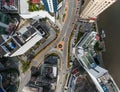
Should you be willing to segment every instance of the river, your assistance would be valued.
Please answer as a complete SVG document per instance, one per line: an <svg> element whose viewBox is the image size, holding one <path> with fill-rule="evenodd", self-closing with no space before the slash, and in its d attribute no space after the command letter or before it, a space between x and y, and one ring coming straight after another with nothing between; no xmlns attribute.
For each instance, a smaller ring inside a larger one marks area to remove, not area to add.
<svg viewBox="0 0 120 92"><path fill-rule="evenodd" d="M106 36L105 41L106 48L106 52L103 53L103 56L104 64L106 68L107 69L108 69L110 74L111 74L118 86L120 89L120 0L118 0L118 1L105 11L99 16L98 21L98 26L100 30L102 28L105 32Z"/></svg>

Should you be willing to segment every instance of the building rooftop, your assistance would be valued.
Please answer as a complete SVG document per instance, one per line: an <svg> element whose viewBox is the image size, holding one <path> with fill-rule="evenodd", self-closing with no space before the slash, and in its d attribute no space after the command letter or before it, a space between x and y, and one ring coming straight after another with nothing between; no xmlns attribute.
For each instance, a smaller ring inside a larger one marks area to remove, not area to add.
<svg viewBox="0 0 120 92"><path fill-rule="evenodd" d="M10 18L11 20L10 16L1 12L0 13L0 22L7 24L9 24Z"/></svg>
<svg viewBox="0 0 120 92"><path fill-rule="evenodd" d="M97 32L88 32L90 33L86 33L83 37L83 39L82 39L78 42L78 46L80 46L84 48L86 48L90 46L94 46L94 45L99 39L98 34L97 36Z"/></svg>
<svg viewBox="0 0 120 92"><path fill-rule="evenodd" d="M98 78L97 79L104 91L108 91L107 90L110 92L119 92L117 87L109 73L105 73L104 75Z"/></svg>
<svg viewBox="0 0 120 92"><path fill-rule="evenodd" d="M97 66L94 68L89 69L89 72L93 75L94 75L95 78L98 78L102 76L109 71L107 71L107 70L98 66Z"/></svg>
<svg viewBox="0 0 120 92"><path fill-rule="evenodd" d="M13 31L16 26L16 22L15 21L17 20L12 19L10 15L8 14L7 14L0 12L0 33L2 34L11 33Z"/></svg>
<svg viewBox="0 0 120 92"><path fill-rule="evenodd" d="M27 87L23 87L25 88L21 91L26 92L43 92L43 88L41 87L37 88L31 87L25 86Z"/></svg>
<svg viewBox="0 0 120 92"><path fill-rule="evenodd" d="M46 35L48 34L43 35L45 34L43 34L44 30L45 29L41 29L41 31L37 30L39 29L31 25L27 25L29 26L24 26L12 36L8 37L4 36L6 35L1 35L0 38L1 38L0 41L1 46L0 47L0 53L3 55L8 56L12 56L10 57L20 55L25 53L26 52L32 47Z"/></svg>
<svg viewBox="0 0 120 92"><path fill-rule="evenodd" d="M18 49L16 49L18 50L11 55L12 56L21 55L28 51L31 47L33 47L36 43L42 39L42 36L38 34L36 34L36 35L23 45ZM31 43L32 43L32 44L31 45Z"/></svg>
<svg viewBox="0 0 120 92"><path fill-rule="evenodd" d="M0 0L0 10L7 13L17 13L19 9L19 7L18 9L19 5L18 2L19 4L19 0Z"/></svg>
<svg viewBox="0 0 120 92"><path fill-rule="evenodd" d="M47 30L43 27L41 25L37 20L35 23L34 21L31 25L39 31L42 35L44 38L47 34L48 36L48 30Z"/></svg>
<svg viewBox="0 0 120 92"><path fill-rule="evenodd" d="M88 70L88 72L92 75L90 75L93 80L93 81L96 85L97 86L101 88L98 88L104 90L104 92L119 92L117 86L111 76L106 69L102 68L98 66L96 68Z"/></svg>
<svg viewBox="0 0 120 92"><path fill-rule="evenodd" d="M38 4L40 3L40 0L30 0L31 3Z"/></svg>
<svg viewBox="0 0 120 92"><path fill-rule="evenodd" d="M27 1L25 0L20 0L20 14L25 14L29 13L29 6Z"/></svg>
<svg viewBox="0 0 120 92"><path fill-rule="evenodd" d="M18 45L14 39L10 38L11 39L6 39L8 40L4 42L1 46L4 50L6 53L11 53L11 54L15 52L20 46Z"/></svg>
<svg viewBox="0 0 120 92"><path fill-rule="evenodd" d="M111 76L109 75L107 70L98 66L95 62L94 58L93 57L91 54L90 50L93 49L94 51L93 47L95 44L97 40L98 42L99 38L97 34L98 33L93 32L91 33L86 34L85 33L84 38L81 39L78 43L76 47L76 55L79 61L84 68L88 73L96 86L100 92L120 92L117 90L119 90L118 88ZM108 77L105 77L106 76Z"/></svg>
<svg viewBox="0 0 120 92"><path fill-rule="evenodd" d="M4 49L0 46L0 55L5 55L6 53Z"/></svg>
<svg viewBox="0 0 120 92"><path fill-rule="evenodd" d="M57 77L57 67L56 66L52 66L44 64L44 71L43 69L42 73L44 77L45 78L49 78L53 79Z"/></svg>
<svg viewBox="0 0 120 92"><path fill-rule="evenodd" d="M26 41L27 40L37 32L33 27L29 26L30 27L23 26L17 33L21 36L24 41Z"/></svg>
<svg viewBox="0 0 120 92"><path fill-rule="evenodd" d="M47 64L53 65L57 65L58 61L58 57L50 56L49 56L45 59L44 63Z"/></svg>
<svg viewBox="0 0 120 92"><path fill-rule="evenodd" d="M1 34L0 37L0 43L1 45L4 41L3 37L2 36Z"/></svg>

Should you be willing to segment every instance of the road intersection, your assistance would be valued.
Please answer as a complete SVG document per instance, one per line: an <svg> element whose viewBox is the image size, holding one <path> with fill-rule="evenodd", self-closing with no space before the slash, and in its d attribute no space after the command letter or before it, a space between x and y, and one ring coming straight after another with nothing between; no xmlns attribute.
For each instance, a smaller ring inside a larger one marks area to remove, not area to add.
<svg viewBox="0 0 120 92"><path fill-rule="evenodd" d="M61 70L58 76L59 76L59 80L57 84L56 92L64 92L64 87L66 80L65 78L69 71L67 70L69 70L67 66L68 64L68 50L69 40L70 40L69 38L71 34L74 27L74 23L73 22L75 21L76 15L75 16L76 12L75 14L76 8L76 0L66 0L67 3L68 1L68 10L65 22L62 29L59 33L56 39L57 40L55 40L51 43L36 56L32 61L33 62L31 66L38 66L44 61L44 57L51 49L56 47L57 46L59 42L63 40L64 42L64 46L62 47L64 47L62 52L61 63ZM39 62L41 63L34 63L36 62L40 61ZM28 77L28 73L26 73L27 75Z"/></svg>

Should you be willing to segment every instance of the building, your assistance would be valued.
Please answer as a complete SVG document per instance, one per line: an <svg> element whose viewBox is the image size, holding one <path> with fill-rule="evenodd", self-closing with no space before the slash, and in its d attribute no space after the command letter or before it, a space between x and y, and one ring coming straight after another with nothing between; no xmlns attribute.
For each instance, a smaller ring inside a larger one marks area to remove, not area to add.
<svg viewBox="0 0 120 92"><path fill-rule="evenodd" d="M42 75L43 75L45 79L50 78L52 79L57 78L58 72L57 66L53 66L48 64L44 64L43 67Z"/></svg>
<svg viewBox="0 0 120 92"><path fill-rule="evenodd" d="M23 92L43 92L43 88L41 87L37 88L26 86L25 86L22 91Z"/></svg>
<svg viewBox="0 0 120 92"><path fill-rule="evenodd" d="M27 0L19 0L19 15L24 19L31 19L38 20L42 18L48 18L53 22L55 22L55 17L50 15L48 12L43 9L39 8L44 5L42 4L44 3L38 3L35 5L35 2L39 2L37 1L39 0L36 1L32 0L30 1L34 2L34 3L28 3ZM35 6L36 8L36 9L30 7ZM43 1L41 0L39 1L41 2ZM30 11L31 10L33 11Z"/></svg>
<svg viewBox="0 0 120 92"><path fill-rule="evenodd" d="M57 0L42 0L46 9L46 11L50 12L51 13L56 13L57 11Z"/></svg>
<svg viewBox="0 0 120 92"><path fill-rule="evenodd" d="M40 2L40 0L30 0L31 3L35 4L39 4Z"/></svg>
<svg viewBox="0 0 120 92"><path fill-rule="evenodd" d="M2 75L0 73L0 92L6 92L2 85Z"/></svg>
<svg viewBox="0 0 120 92"><path fill-rule="evenodd" d="M99 35L98 37L97 32L96 32L92 31L94 32L85 33L82 38L84 39L80 39L80 41L76 44L80 47L87 48L88 47L92 47L93 48L95 44L99 39Z"/></svg>
<svg viewBox="0 0 120 92"><path fill-rule="evenodd" d="M109 73L108 72L107 70L97 65L94 59L92 54L91 53L91 48L92 50L95 44L98 40L99 37L98 37L96 32L88 32L90 33L86 33L83 37L78 43L75 48L76 48L76 57L83 68L84 68L91 78L99 92L120 92L120 91L116 84Z"/></svg>
<svg viewBox="0 0 120 92"><path fill-rule="evenodd" d="M11 16L7 14L0 12L0 34L2 34L11 33L16 27L18 25L17 20L11 18Z"/></svg>
<svg viewBox="0 0 120 92"><path fill-rule="evenodd" d="M0 38L0 54L3 56L7 57L11 57L21 55L25 53L39 41L44 37L45 37L46 33L44 29L43 29L38 25L36 25L36 22L31 25L25 26L24 26L18 31L13 35L11 36L5 35L1 35Z"/></svg>
<svg viewBox="0 0 120 92"><path fill-rule="evenodd" d="M19 9L18 6L19 8L19 3L18 5L19 1L20 0L0 0L0 9L2 12L11 13L18 13Z"/></svg>
<svg viewBox="0 0 120 92"><path fill-rule="evenodd" d="M119 92L120 91L117 86L115 82L114 81L111 76L106 69L105 69L101 67L97 66L93 69L94 68L91 68L88 70L87 71L93 81L96 86L96 88L97 88L99 92Z"/></svg>
<svg viewBox="0 0 120 92"><path fill-rule="evenodd" d="M83 8L81 13L80 17L84 19L88 19L95 20L100 13L101 13L110 6L118 0L85 0L85 2L82 8Z"/></svg>

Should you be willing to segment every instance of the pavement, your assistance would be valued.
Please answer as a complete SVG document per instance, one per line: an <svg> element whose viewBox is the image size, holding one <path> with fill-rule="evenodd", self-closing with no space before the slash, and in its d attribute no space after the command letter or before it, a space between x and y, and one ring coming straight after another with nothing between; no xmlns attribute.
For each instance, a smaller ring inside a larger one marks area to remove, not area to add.
<svg viewBox="0 0 120 92"><path fill-rule="evenodd" d="M20 79L20 83L19 87L18 92L22 92L22 90L26 84L27 84L31 77L31 71L29 69L26 73L21 75Z"/></svg>

